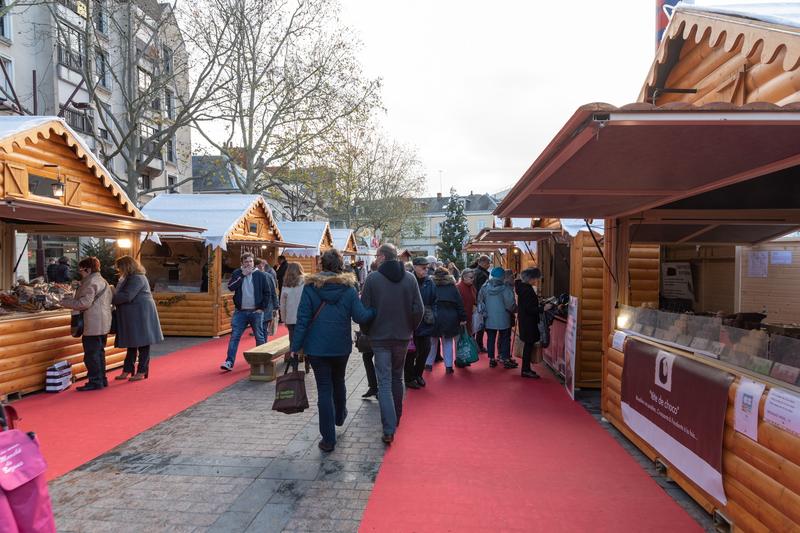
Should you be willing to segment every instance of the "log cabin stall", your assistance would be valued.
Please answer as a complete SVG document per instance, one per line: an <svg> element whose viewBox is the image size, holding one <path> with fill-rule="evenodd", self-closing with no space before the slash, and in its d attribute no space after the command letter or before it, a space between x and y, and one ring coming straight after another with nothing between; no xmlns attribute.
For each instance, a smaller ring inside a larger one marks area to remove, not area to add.
<svg viewBox="0 0 800 533"><path fill-rule="evenodd" d="M355 233L350 229L340 229L330 228L332 238L333 246L341 252L347 262L355 263L359 254Z"/></svg>
<svg viewBox="0 0 800 533"><path fill-rule="evenodd" d="M281 233L288 242L294 243L298 246L283 249L281 253L287 257L287 261L300 263L305 274L315 273L320 271L319 259L323 252L335 246L328 222L322 221L282 221L278 223Z"/></svg>
<svg viewBox="0 0 800 533"><path fill-rule="evenodd" d="M600 104L585 105L577 111L518 182L496 212L501 216L539 215L606 219L603 249L603 338L602 409L605 417L652 459L664 465L667 474L708 511L716 513L742 531L798 530L800 520L800 340L788 336L786 326L768 330L760 322L759 306L780 308L780 321L789 320L800 304L783 300L779 306L767 300L783 286L789 290L795 261L791 240L775 240L800 228L800 110L767 104L661 107L640 103L621 108ZM662 275L658 299L644 302L630 281L641 266L631 252L640 246L658 246ZM727 282L710 263L730 260L735 264Z"/></svg>
<svg viewBox="0 0 800 533"><path fill-rule="evenodd" d="M99 242L114 243L116 255L136 254L142 233L166 230L197 230L201 228L147 220L77 134L61 119L56 117L0 116L0 161L2 168L0 179L0 314L0 395L29 393L44 388L46 367L67 360L75 377L85 376L81 339L70 336L70 311L59 307L60 298L74 290L70 282L60 284L48 279L48 262L65 256L72 264L83 257L82 245ZM106 364L109 369L122 365L124 349L114 349L112 335L107 339ZM64 275L74 279L73 269Z"/></svg>
<svg viewBox="0 0 800 533"><path fill-rule="evenodd" d="M241 254L249 252L273 265L276 261L279 247L292 246L283 240L269 207L261 195L227 194L164 194L154 198L142 209L146 215L179 223L190 221L207 228L204 232L158 233L157 239L144 242L141 249L141 262L146 267L157 305L164 335L185 336L217 336L231 332L230 322L234 310L233 293L226 288L232 272L239 267Z"/></svg>

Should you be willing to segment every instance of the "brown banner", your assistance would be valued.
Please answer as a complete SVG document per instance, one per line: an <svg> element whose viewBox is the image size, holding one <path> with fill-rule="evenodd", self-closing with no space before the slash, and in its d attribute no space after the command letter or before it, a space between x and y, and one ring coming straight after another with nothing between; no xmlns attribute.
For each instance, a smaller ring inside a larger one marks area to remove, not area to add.
<svg viewBox="0 0 800 533"><path fill-rule="evenodd" d="M723 435L728 398L728 390L734 378L731 374L682 356L663 351L654 346L629 337L625 346L622 382L622 402L637 413L640 417L628 411L633 422L639 421L640 430L632 428L674 464L667 451L680 462L683 457L686 465L698 463L694 457L688 457L687 450L721 474ZM643 417L674 440L669 439L641 419ZM693 478L692 472L683 472Z"/></svg>

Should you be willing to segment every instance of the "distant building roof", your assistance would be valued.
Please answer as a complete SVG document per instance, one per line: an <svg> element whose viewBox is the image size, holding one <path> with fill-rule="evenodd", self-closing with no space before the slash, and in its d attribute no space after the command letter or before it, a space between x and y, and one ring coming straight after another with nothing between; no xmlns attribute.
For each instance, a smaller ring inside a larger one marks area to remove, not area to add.
<svg viewBox="0 0 800 533"><path fill-rule="evenodd" d="M193 187L194 192L206 193L207 192L218 192L239 193L240 191L236 182L235 175L239 175L240 179L245 176L241 168L233 163L226 156L192 156L192 165Z"/></svg>
<svg viewBox="0 0 800 533"><path fill-rule="evenodd" d="M458 197L465 201L465 213L474 212L492 211L497 207L498 203L494 197L488 194L472 194ZM427 213L440 213L444 212L449 201L449 196L442 195L441 197L425 197L417 199L426 206L422 210Z"/></svg>

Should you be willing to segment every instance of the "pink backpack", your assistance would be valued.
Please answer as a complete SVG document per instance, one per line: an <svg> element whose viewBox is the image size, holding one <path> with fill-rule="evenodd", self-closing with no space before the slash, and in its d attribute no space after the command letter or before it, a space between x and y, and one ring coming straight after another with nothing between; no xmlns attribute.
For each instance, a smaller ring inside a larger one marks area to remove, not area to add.
<svg viewBox="0 0 800 533"><path fill-rule="evenodd" d="M45 474L46 464L40 452L38 444L32 435L16 429L0 432L0 533L55 533L55 526Z"/></svg>

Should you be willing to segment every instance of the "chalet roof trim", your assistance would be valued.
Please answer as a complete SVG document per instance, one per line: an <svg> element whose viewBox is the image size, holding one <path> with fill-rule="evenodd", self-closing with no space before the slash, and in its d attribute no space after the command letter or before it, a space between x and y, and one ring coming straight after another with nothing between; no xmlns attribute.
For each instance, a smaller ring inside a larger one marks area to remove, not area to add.
<svg viewBox="0 0 800 533"><path fill-rule="evenodd" d="M669 41L678 38L692 40L696 43L707 41L712 48L724 47L725 51L730 52L736 47L740 47L744 55L751 58L758 54L758 61L768 65L780 59L784 71L792 71L800 68L800 17L794 26L778 24L773 21L760 20L744 16L742 12L729 11L725 13L719 12L722 8L703 7L680 4L674 13L656 53L655 59L648 74L639 99L646 100L647 90L655 84L660 70L667 63Z"/></svg>
<svg viewBox="0 0 800 533"><path fill-rule="evenodd" d="M299 244L306 245L306 248L287 248L282 252L286 255L290 255L300 257L306 257L320 255L327 235L333 243L332 234L328 222L322 221L282 221L277 224L286 241Z"/></svg>
<svg viewBox="0 0 800 533"><path fill-rule="evenodd" d="M111 174L97 158L83 139L65 122L63 118L51 116L1 116L0 121L0 147L7 153L13 152L15 143L18 146L26 143L37 144L54 134L64 138L68 146L74 150L78 158L84 161L91 171L122 205L130 215L139 218L144 218L141 212L131 200L123 189L116 183Z"/></svg>
<svg viewBox="0 0 800 533"><path fill-rule="evenodd" d="M346 250L352 238L354 249L358 250L355 241L355 236L353 230L350 229L332 228L330 229L334 247L341 251Z"/></svg>

